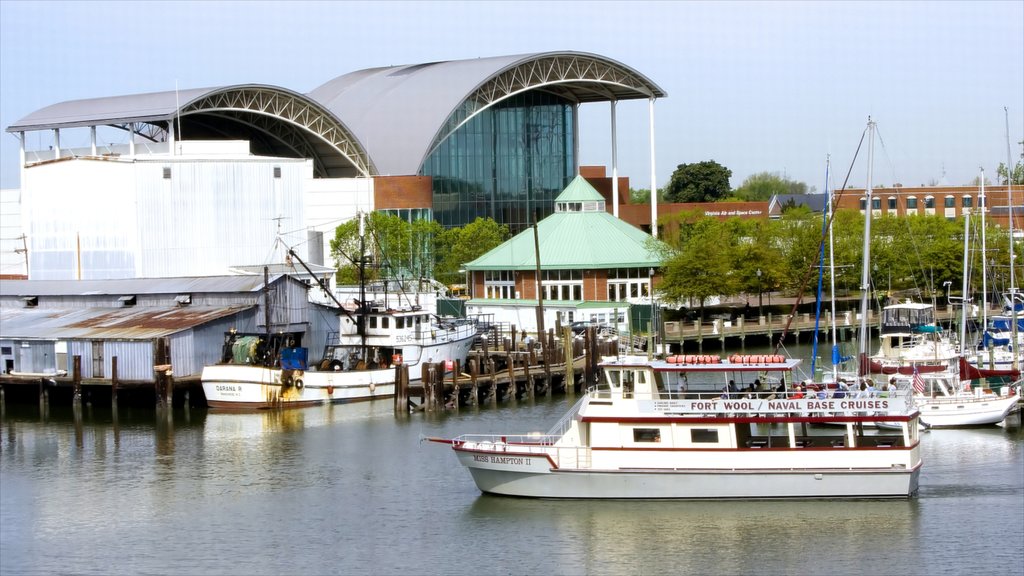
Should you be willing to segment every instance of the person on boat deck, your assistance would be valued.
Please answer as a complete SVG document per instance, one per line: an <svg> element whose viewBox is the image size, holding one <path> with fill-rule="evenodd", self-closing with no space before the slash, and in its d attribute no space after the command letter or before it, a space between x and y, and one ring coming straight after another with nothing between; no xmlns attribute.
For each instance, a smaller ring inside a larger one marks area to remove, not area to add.
<svg viewBox="0 0 1024 576"><path fill-rule="evenodd" d="M878 390L875 388L873 380L869 379L867 381L867 387L866 389L867 393L867 397L872 398L878 396Z"/></svg>
<svg viewBox="0 0 1024 576"><path fill-rule="evenodd" d="M896 382L896 378L892 377L890 380L886 389L886 393L887 397L892 397L897 389Z"/></svg>
<svg viewBox="0 0 1024 576"><path fill-rule="evenodd" d="M758 391L760 391L762 386L761 382L760 382L759 378L755 378L755 379L752 384L753 388Z"/></svg>
<svg viewBox="0 0 1024 576"><path fill-rule="evenodd" d="M863 382L860 385L860 391L856 394L855 398L866 398L870 396L867 390L867 384Z"/></svg>
<svg viewBox="0 0 1024 576"><path fill-rule="evenodd" d="M747 393L746 398L752 398L756 395L757 389L757 388L754 383L751 383L748 388L747 390L748 394Z"/></svg>
<svg viewBox="0 0 1024 576"><path fill-rule="evenodd" d="M819 399L823 400L828 398L828 391L826 386L822 385L818 390L816 395L818 399Z"/></svg>
<svg viewBox="0 0 1024 576"><path fill-rule="evenodd" d="M837 384L837 388L833 394L833 398L846 398L849 389L844 379L839 379Z"/></svg>
<svg viewBox="0 0 1024 576"><path fill-rule="evenodd" d="M722 393L720 397L720 398L724 399L728 399L730 396L730 391L728 386L724 387L723 386Z"/></svg>
<svg viewBox="0 0 1024 576"><path fill-rule="evenodd" d="M738 392L739 390L734 380L729 380L728 389L729 392L732 393Z"/></svg>
<svg viewBox="0 0 1024 576"><path fill-rule="evenodd" d="M790 395L790 398L795 399L800 399L804 398L804 390L802 384L794 388Z"/></svg>

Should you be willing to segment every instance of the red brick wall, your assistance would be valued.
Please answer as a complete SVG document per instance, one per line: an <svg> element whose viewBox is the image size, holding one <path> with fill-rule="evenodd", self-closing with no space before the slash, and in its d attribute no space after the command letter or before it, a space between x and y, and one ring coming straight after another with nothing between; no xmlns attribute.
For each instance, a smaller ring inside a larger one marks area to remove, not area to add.
<svg viewBox="0 0 1024 576"><path fill-rule="evenodd" d="M398 209L421 208L432 208L432 178L428 176L379 176L374 178L374 209Z"/></svg>

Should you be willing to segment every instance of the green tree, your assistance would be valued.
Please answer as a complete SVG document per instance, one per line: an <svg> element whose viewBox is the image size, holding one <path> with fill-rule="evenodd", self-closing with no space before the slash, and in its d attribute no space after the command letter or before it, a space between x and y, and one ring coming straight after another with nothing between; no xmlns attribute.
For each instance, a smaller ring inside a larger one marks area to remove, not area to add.
<svg viewBox="0 0 1024 576"><path fill-rule="evenodd" d="M630 188L629 201L630 204L648 204L650 200L650 189L636 189ZM660 202L664 201L664 189L658 189L658 201Z"/></svg>
<svg viewBox="0 0 1024 576"><path fill-rule="evenodd" d="M465 264L477 258L505 241L509 236L509 226L496 223L492 218L479 218L463 227L444 230L437 236L437 264L435 270L435 277L446 285L461 283L465 280L464 274L459 272Z"/></svg>
<svg viewBox="0 0 1024 576"><path fill-rule="evenodd" d="M359 231L359 219L353 219L337 227L330 243L332 256L338 269L337 279L340 284L354 284L359 282L359 265L360 253L366 256L366 280L385 278L412 278L429 276L432 272L431 246L442 227L434 222L421 221L411 224L396 216L374 211L365 217L364 236L360 240Z"/></svg>
<svg viewBox="0 0 1024 576"><path fill-rule="evenodd" d="M733 193L733 197L742 201L767 201L776 195L799 194L806 194L808 190L807 184L787 179L775 173L761 172L750 176Z"/></svg>
<svg viewBox="0 0 1024 576"><path fill-rule="evenodd" d="M715 202L729 197L731 190L729 179L732 175L731 171L712 160L691 164L682 164L678 165L664 191L664 201L669 202Z"/></svg>
<svg viewBox="0 0 1024 576"><path fill-rule="evenodd" d="M1024 162L1016 161L1010 174L1011 182L1015 186L1020 185L1024 185ZM997 174L1000 184L1006 185L1008 173L1006 164L1001 163L997 169ZM1020 158L1024 160L1024 141L1017 143L1022 147L1022 151Z"/></svg>
<svg viewBox="0 0 1024 576"><path fill-rule="evenodd" d="M705 301L710 297L735 293L738 285L736 272L733 268L734 254L734 238L728 226L714 218L704 218L695 223L680 251L663 263L663 283L659 291L667 300L681 302L694 299L700 303L700 314L703 321Z"/></svg>

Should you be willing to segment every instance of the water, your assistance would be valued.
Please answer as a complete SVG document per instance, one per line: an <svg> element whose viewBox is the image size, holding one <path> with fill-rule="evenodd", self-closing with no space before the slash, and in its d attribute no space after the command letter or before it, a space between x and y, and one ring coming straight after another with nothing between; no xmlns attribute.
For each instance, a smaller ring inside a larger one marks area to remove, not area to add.
<svg viewBox="0 0 1024 576"><path fill-rule="evenodd" d="M421 441L421 437L479 433L547 431L569 406L564 396L549 400L438 415L417 414L404 421L393 417L391 401L252 414L227 414L197 410L165 412L120 409L116 422L108 408L85 407L78 426L69 407L53 406L44 420L35 406L7 405L0 423L0 574L475 574L951 574L1024 574L1024 434L1020 426L934 431L923 434L924 466L918 498L897 501L669 502L544 501L482 496L447 446Z"/></svg>

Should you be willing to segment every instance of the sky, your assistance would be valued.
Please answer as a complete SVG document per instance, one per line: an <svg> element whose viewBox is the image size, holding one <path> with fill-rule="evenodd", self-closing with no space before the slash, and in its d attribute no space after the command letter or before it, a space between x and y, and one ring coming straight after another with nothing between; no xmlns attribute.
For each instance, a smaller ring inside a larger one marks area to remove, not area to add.
<svg viewBox="0 0 1024 576"><path fill-rule="evenodd" d="M768 172L824 190L826 157L831 157L832 186L839 186L850 169L850 187L863 187L867 176L865 154L853 159L869 116L878 126L873 178L875 186L969 185L983 169L991 181L999 164L1007 161L1007 123L1013 162L1019 161L1024 133L1024 1L852 2L489 1L475 2L26 2L0 0L0 124L4 129L38 109L67 100L251 83L270 84L305 93L338 76L371 67L552 51L583 51L615 60L643 74L669 94L655 103L656 185L664 186L678 165L712 160L732 171L731 185L738 188L750 175ZM650 152L647 100L621 102L617 107L618 172L635 188L650 188ZM580 107L580 165L612 165L610 108L606 102ZM18 188L18 139L6 131L0 135L0 188ZM82 142L63 142L62 146L88 146L87 131Z"/></svg>

